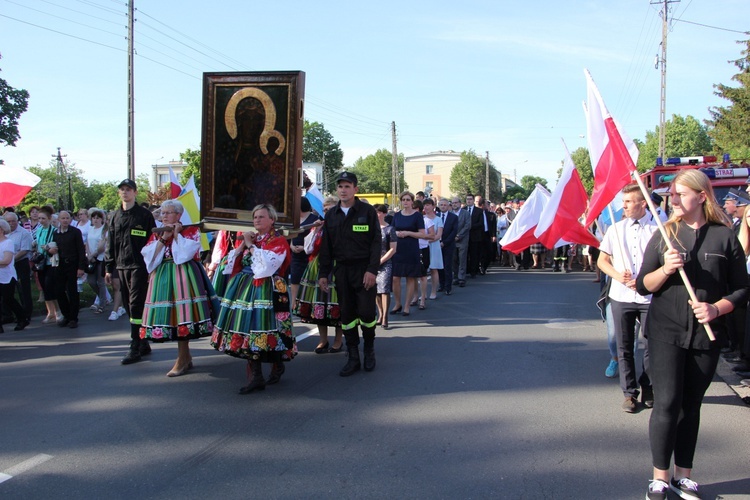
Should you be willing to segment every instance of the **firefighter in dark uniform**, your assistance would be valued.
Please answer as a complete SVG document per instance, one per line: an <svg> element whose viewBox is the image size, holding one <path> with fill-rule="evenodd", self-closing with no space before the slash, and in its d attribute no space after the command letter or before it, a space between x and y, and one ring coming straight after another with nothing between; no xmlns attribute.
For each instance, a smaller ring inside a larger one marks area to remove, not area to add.
<svg viewBox="0 0 750 500"><path fill-rule="evenodd" d="M373 371L376 364L374 349L376 318L376 275L380 264L381 230L375 209L370 205L359 200L355 195L358 191L356 174L344 171L336 178L339 203L326 213L324 234L319 255L319 284L322 290L328 291L328 276L332 269L338 295L343 329L348 353L348 361L340 372L340 376L350 376L361 368L359 352L359 337L357 326L361 327L364 344L364 371Z"/></svg>
<svg viewBox="0 0 750 500"><path fill-rule="evenodd" d="M136 203L137 185L132 179L125 179L118 185L118 193L122 202L121 207L116 210L110 223L105 252L106 273L105 282L110 285L113 273L117 272L119 276L124 307L130 319L131 331L131 341L128 353L121 361L122 364L130 364L140 361L142 356L150 353L151 349L147 340L141 340L139 334L148 285L148 274L141 251L156 225L152 212Z"/></svg>

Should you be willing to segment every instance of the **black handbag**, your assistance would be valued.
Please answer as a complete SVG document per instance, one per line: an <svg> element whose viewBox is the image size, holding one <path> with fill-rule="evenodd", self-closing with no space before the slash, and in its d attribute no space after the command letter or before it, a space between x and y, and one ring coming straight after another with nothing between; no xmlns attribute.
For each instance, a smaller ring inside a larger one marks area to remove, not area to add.
<svg viewBox="0 0 750 500"><path fill-rule="evenodd" d="M97 260L93 260L89 261L85 270L86 274L93 274L96 272L97 266Z"/></svg>
<svg viewBox="0 0 750 500"><path fill-rule="evenodd" d="M44 270L46 263L46 257L43 253L39 253L32 258L33 268L34 271L40 271Z"/></svg>

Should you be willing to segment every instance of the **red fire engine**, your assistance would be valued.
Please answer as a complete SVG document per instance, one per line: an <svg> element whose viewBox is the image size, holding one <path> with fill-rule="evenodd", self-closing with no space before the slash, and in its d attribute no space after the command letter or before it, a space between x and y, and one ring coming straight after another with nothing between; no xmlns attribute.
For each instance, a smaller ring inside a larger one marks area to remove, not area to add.
<svg viewBox="0 0 750 500"><path fill-rule="evenodd" d="M699 169L709 177L718 203L723 206L723 199L727 194L730 188L745 189L750 176L750 164L744 161L739 164L732 163L728 154L725 154L722 162L718 162L716 156L673 157L663 162L661 158L657 158L657 165L652 169L640 175L646 186L650 191L659 193L665 200L665 206L668 206L669 187L678 171L688 168Z"/></svg>

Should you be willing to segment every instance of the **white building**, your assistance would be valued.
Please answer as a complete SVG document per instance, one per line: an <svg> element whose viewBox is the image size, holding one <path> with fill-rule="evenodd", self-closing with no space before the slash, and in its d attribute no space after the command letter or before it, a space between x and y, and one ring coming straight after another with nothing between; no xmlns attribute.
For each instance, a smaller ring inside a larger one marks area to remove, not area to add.
<svg viewBox="0 0 750 500"><path fill-rule="evenodd" d="M170 182L169 168L171 167L178 179L188 165L186 162L173 160L165 164L156 164L152 165L152 173L150 183L151 191L155 193L161 186Z"/></svg>
<svg viewBox="0 0 750 500"><path fill-rule="evenodd" d="M465 193L452 193L449 188L450 176L453 169L461 159L461 154L451 150L446 151L438 151L423 155L408 157L404 159L404 179L409 187L409 191L414 193L422 191L436 199L443 197L449 198L457 194L461 195ZM503 175L500 179L503 191L516 185L512 180Z"/></svg>

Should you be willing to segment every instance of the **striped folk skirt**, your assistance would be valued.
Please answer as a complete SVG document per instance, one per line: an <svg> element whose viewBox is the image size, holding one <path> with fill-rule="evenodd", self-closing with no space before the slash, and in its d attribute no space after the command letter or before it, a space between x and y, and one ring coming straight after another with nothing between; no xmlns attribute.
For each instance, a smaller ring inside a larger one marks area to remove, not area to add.
<svg viewBox="0 0 750 500"><path fill-rule="evenodd" d="M193 339L211 335L219 306L218 299L202 265L196 261L192 260L180 265L175 265L174 261L170 259L162 262L150 275L140 334L140 338L158 342Z"/></svg>
<svg viewBox="0 0 750 500"><path fill-rule="evenodd" d="M293 314L299 317L302 322L330 326L340 326L340 311L335 284L332 276L329 277L329 289L328 293L323 292L318 285L318 273L319 269L318 256L316 256L309 263L301 279L299 291L294 306Z"/></svg>
<svg viewBox="0 0 750 500"><path fill-rule="evenodd" d="M296 340L293 333L288 291L285 280L280 275L255 280L250 273L241 272L230 279L226 293L222 300L212 337L211 344L215 349L231 356L265 362L290 361L297 353Z"/></svg>

